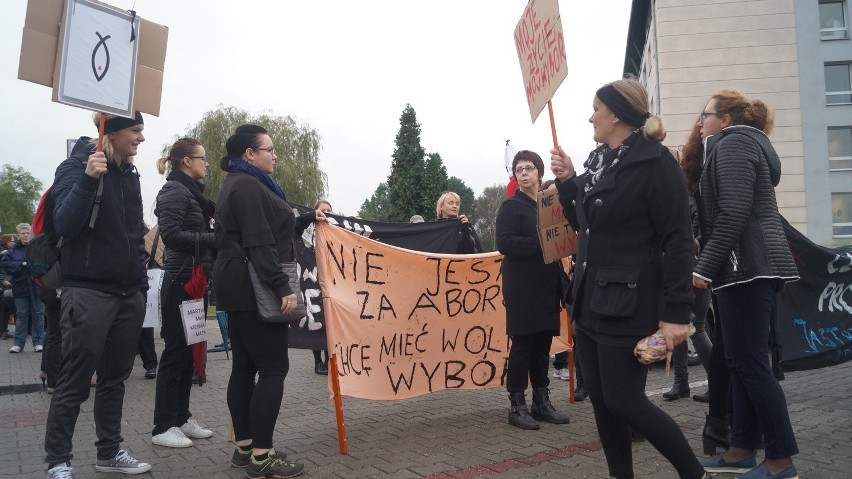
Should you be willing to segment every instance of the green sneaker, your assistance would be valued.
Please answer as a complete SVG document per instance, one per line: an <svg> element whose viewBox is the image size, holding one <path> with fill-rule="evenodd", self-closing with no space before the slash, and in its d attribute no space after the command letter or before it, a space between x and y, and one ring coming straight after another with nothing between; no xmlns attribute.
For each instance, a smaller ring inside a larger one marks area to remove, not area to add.
<svg viewBox="0 0 852 479"><path fill-rule="evenodd" d="M248 466L252 459L251 449L247 452L242 452L239 447L235 447L230 463L232 467L243 468ZM284 452L276 452L273 448L269 452L269 456L273 458L284 460L288 455Z"/></svg>
<svg viewBox="0 0 852 479"><path fill-rule="evenodd" d="M303 464L271 457L259 463L252 457L249 463L246 467L245 473L246 477L251 479L264 478L289 478L298 476L303 473L304 468Z"/></svg>

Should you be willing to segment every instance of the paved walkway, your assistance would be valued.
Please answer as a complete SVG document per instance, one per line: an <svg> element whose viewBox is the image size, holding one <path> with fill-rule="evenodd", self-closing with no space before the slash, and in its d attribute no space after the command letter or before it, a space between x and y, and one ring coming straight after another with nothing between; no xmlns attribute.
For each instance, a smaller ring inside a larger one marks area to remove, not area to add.
<svg viewBox="0 0 852 479"><path fill-rule="evenodd" d="M606 467L589 402L567 404L567 383L553 379L552 392L558 409L571 415L571 425L543 424L539 431L522 431L506 424L508 400L504 390L442 392L402 401L370 401L345 398L343 403L350 454L339 455L334 411L324 376L314 375L311 351L291 350L291 371L285 383L285 395L275 434L276 448L305 463L305 478L488 478L507 479L541 477L607 478ZM146 380L139 359L127 384L124 414L124 444L135 456L154 465L150 473L139 477L172 478L184 477L241 478L244 473L227 465L233 446L226 441L228 412L225 399L230 363L223 352L209 354L208 383L192 390L192 409L197 420L214 430L214 436L185 449L171 449L150 445L155 380ZM783 383L801 453L795 459L802 479L852 478L852 362L827 369L789 374ZM29 345L22 354L7 354L11 341L2 341L0 349L0 477L37 478L45 476L43 436L50 396L41 390L38 356ZM700 459L705 405L686 399L666 403L660 395L673 381L658 368L649 373L648 394L678 422ZM77 479L120 477L120 475L95 473L94 429L91 399L83 405L76 432L74 466ZM646 442L634 445L636 477L677 478L671 466ZM691 381L696 391L704 391L705 377L700 367L690 367ZM157 351L162 351L162 341L157 338ZM216 321L208 321L208 327L215 328Z"/></svg>

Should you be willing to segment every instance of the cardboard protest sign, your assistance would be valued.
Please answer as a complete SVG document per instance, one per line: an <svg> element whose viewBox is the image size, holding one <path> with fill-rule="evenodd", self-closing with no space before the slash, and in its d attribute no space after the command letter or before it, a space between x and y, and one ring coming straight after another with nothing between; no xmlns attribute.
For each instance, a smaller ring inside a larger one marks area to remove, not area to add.
<svg viewBox="0 0 852 479"><path fill-rule="evenodd" d="M66 15L69 2L75 10L84 11L88 8L113 8L96 1L29 0L23 33L18 78L53 88L53 101L60 101L60 72L64 50ZM166 48L168 36L168 28L136 16L134 20L138 48L133 65L135 70L132 79L123 79L132 81L134 90L132 110L159 116ZM110 35L106 42L110 52L110 71L115 72L118 67L116 45L111 42L117 39L124 40L123 33L114 35L100 32L103 37ZM95 35L85 63L89 68L88 72L81 66L77 72L81 74L87 73L94 78L92 70L92 58L103 54L103 44L96 53L95 46L101 40ZM130 17L126 20L127 34L126 41L130 40ZM114 111L94 107L90 105L76 105L100 111ZM84 43L79 46L78 54L85 50ZM72 89L70 96L80 94ZM105 64L101 63L102 71Z"/></svg>
<svg viewBox="0 0 852 479"><path fill-rule="evenodd" d="M318 224L316 240L317 267L322 290L329 351L337 355L337 368L341 394L366 399L402 399L447 389L480 389L505 386L505 369L510 343L505 331L505 311L502 301L501 254L459 255L417 252L380 243L343 229L326 224ZM554 350L563 351L568 347L562 339L554 338Z"/></svg>
<svg viewBox="0 0 852 479"><path fill-rule="evenodd" d="M545 262L549 263L572 255L576 250L577 236L563 213L556 188L552 187L544 191L538 193L537 199L539 239L541 244Z"/></svg>
<svg viewBox="0 0 852 479"><path fill-rule="evenodd" d="M548 101L552 99L556 91L568 74L567 61L560 13L557 0L530 0L514 32L514 39L520 63L526 96L533 123Z"/></svg>

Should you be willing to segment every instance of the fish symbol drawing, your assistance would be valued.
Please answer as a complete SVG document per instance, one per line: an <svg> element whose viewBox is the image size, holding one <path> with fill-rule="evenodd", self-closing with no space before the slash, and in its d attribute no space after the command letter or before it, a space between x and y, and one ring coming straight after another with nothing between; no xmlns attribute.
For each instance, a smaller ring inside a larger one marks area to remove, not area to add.
<svg viewBox="0 0 852 479"><path fill-rule="evenodd" d="M98 32L94 32L100 40L95 46L92 53L92 67L95 78L99 82L104 78L109 68L110 62L110 56L108 47L105 41L112 37L109 35L103 36ZM104 61L102 65L99 65L96 58L101 47L103 48L103 53Z"/></svg>

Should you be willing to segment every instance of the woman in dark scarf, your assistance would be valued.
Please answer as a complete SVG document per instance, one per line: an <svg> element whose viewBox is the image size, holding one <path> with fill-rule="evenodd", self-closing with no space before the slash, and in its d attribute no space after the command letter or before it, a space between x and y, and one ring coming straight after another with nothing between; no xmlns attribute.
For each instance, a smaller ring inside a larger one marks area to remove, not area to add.
<svg viewBox="0 0 852 479"><path fill-rule="evenodd" d="M577 174L570 159L561 148L551 151L551 169L558 179L557 186L563 211L578 235L574 275L572 312L577 352L611 475L617 478L633 478L631 429L643 435L674 467L681 478L694 479L705 477L705 472L678 426L667 414L648 400L644 390L647 368L635 358L634 349L638 341L660 329L664 334L668 351L688 338L693 295L690 286L693 246L688 209L688 195L683 175L668 149L661 144L666 135L661 120L648 112L648 95L639 81L624 79L605 85L597 91L592 105L594 111L589 120L593 127L593 139L601 145L590 153L583 173Z"/></svg>
<svg viewBox="0 0 852 479"><path fill-rule="evenodd" d="M300 475L304 466L273 452L272 438L282 400L284 380L289 370L288 345L288 323L263 322L259 317L246 260L251 261L259 278L281 299L280 309L284 315L292 314L296 307L296 295L302 292L291 290L287 275L278 267L281 262L294 261L293 241L297 231L302 231L313 221L325 221L325 214L317 210L296 216L287 201L284 192L271 176L277 159L273 142L265 129L255 125L241 125L226 142L227 155L219 164L227 173L218 198L215 228L216 243L219 253L213 268L214 291L218 308L227 312L229 319L229 334L233 351L232 369L228 387L227 401L234 428L236 447L231 462L235 467L246 467L246 477L282 478Z"/></svg>
<svg viewBox="0 0 852 479"><path fill-rule="evenodd" d="M190 392L194 365L191 349L187 344L179 307L182 302L192 298L183 288L190 279L194 263L200 263L208 279L214 257L214 238L212 222L215 212L215 203L203 196L204 185L201 181L206 177L208 164L203 146L196 139L182 138L173 144L167 157L158 160L157 165L160 174L168 172L167 181L158 194L155 214L158 218L159 236L166 248L163 263L164 275L161 294L162 320L161 335L166 344L160 360L156 391L152 444L168 447L190 447L193 440L211 437L213 432L202 427L193 419L189 409Z"/></svg>

